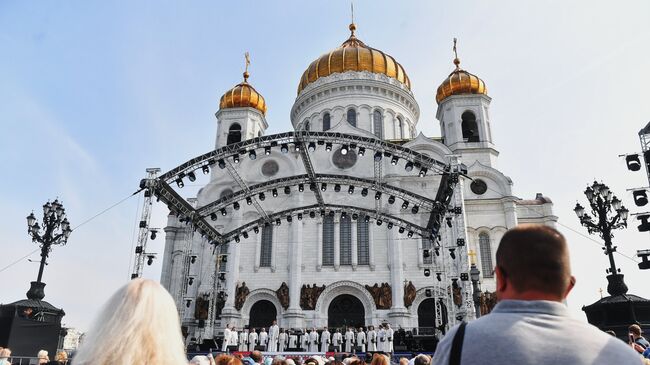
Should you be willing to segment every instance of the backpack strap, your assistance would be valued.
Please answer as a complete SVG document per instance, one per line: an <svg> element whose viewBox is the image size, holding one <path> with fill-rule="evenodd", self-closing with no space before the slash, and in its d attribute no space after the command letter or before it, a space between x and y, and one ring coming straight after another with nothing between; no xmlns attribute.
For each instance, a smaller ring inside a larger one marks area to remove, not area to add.
<svg viewBox="0 0 650 365"><path fill-rule="evenodd" d="M464 338L467 322L462 322L459 327L453 339L452 344L451 351L450 349L449 365L461 365L461 357Z"/></svg>

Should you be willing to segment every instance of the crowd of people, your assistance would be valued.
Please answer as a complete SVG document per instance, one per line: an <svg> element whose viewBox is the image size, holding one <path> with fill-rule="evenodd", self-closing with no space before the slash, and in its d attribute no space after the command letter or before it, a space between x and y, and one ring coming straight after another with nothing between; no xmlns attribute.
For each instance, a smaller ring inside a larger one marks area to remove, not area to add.
<svg viewBox="0 0 650 365"><path fill-rule="evenodd" d="M643 336L639 325L630 325L628 341L622 341L583 321L571 318L564 302L577 280L571 274L568 249L565 238L555 229L542 225L522 225L509 230L501 239L496 255L496 292L499 301L491 313L469 323L464 322L450 329L440 342L432 358L422 355L399 359L399 365L418 365L569 364L573 365L650 364L650 343ZM159 284L151 280L135 279L118 290L103 307L72 361L73 365L140 365L144 364L167 365L188 364L177 308L170 294ZM236 339L237 349L250 350L249 344L269 346L268 351L294 345L313 351L333 345L342 352L330 358L308 354L308 358L274 357L265 359L259 351L252 350L247 358L225 354L194 357L190 363L202 365L364 365L393 365L389 354L392 350L390 326L373 329L330 333L324 328L319 336L315 329L299 335L302 331L281 331L274 322L267 334L266 329L239 333L229 325L228 342ZM360 352L379 350L365 357L346 354L352 346L368 346ZM10 364L11 350L0 348L0 365ZM40 353L39 364L50 363L46 353Z"/></svg>
<svg viewBox="0 0 650 365"><path fill-rule="evenodd" d="M265 350L271 352L296 351L315 352L352 352L381 351L389 353L393 353L394 331L388 323L380 324L377 330L372 326L355 328L349 327L343 329L337 328L332 332L326 327L319 330L315 328L305 329L293 329L287 330L278 327L277 322L274 320L267 333L266 328L252 329L246 328L242 331L238 332L236 328L230 324L225 327L221 350L226 351L234 346L240 351L252 351L261 347Z"/></svg>

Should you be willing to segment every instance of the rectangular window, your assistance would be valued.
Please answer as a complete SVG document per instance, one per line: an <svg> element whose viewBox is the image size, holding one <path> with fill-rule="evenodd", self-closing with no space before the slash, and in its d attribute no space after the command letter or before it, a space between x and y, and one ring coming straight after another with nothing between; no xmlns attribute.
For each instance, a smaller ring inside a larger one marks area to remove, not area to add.
<svg viewBox="0 0 650 365"><path fill-rule="evenodd" d="M369 224L361 218L357 222L357 257L358 265L369 265Z"/></svg>
<svg viewBox="0 0 650 365"><path fill-rule="evenodd" d="M323 219L322 246L322 266L334 266L334 226L333 217L328 216Z"/></svg>
<svg viewBox="0 0 650 365"><path fill-rule="evenodd" d="M271 267L273 230L273 226L269 224L264 226L262 230L261 244L260 267Z"/></svg>
<svg viewBox="0 0 650 365"><path fill-rule="evenodd" d="M351 219L348 215L345 218L341 217L340 222L340 265L352 265L351 258Z"/></svg>

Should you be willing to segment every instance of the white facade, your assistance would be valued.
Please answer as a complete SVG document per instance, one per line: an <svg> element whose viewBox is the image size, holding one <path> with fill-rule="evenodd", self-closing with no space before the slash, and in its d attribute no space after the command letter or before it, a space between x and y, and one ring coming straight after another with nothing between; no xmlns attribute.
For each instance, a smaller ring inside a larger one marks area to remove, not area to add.
<svg viewBox="0 0 650 365"><path fill-rule="evenodd" d="M534 200L522 200L513 194L511 180L496 168L498 153L492 138L493 125L489 118L490 97L483 95L452 95L438 105L437 117L441 124L442 138L429 138L416 132L420 109L411 91L403 83L382 74L351 71L320 78L300 92L290 113L294 128L324 131L323 118L327 112L331 121L329 131L393 140L407 147L441 161L458 157L468 168L468 176L485 183L484 189L468 180L461 181L454 205L461 207L460 226L448 227L444 222L441 231L442 252L438 256L432 253L431 264L423 255L423 240L416 236L412 238L371 222L368 232L368 251L359 245L359 221L350 223L350 252L342 252L340 215L333 218L333 262L325 263L323 217L283 220L281 225L273 227L270 254L262 248L263 231L227 245L224 281L219 285L216 261L218 253L206 241L192 235L189 228L170 215L166 231L166 244L161 282L176 299L190 337L209 338L229 322L239 329L249 324L253 305L259 301L269 301L275 307L279 326L287 328L321 327L328 325L328 310L332 301L342 294L351 295L361 301L365 325L376 325L385 322L406 327L418 327L418 307L427 297L427 288L434 298L446 297L451 284L444 268L455 264L468 268L470 257L450 258L448 248L454 247L458 238L466 238L468 248L475 252L483 290L493 291L495 286L492 273L497 245L505 231L521 222L553 225L557 218L553 214L551 201L539 194ZM255 160L243 157L238 164L229 161L243 182L249 186L270 180L305 173L299 153L292 149L284 155L277 146L268 157L258 150ZM238 123L242 128L242 140L263 135L268 125L260 112L252 108L233 108L217 111L216 148L225 146L231 124ZM426 225L429 212L411 213L411 206L402 211L400 198L392 205L387 203L385 196L376 202L372 191L364 198L358 190L348 195L348 186L342 186L340 192L334 192L334 186L328 186L323 193L331 203L383 210L397 216L407 214ZM372 155L357 156L355 163L337 163L337 145L330 152L319 146L310 156L315 170L322 174L342 174L371 179L375 177L373 168ZM431 173L424 178L405 172L403 160L394 167L388 159L383 159L382 170L385 182L431 199L435 198L441 176ZM210 183L203 188L192 203L201 207L242 188L228 169L212 168ZM293 185L288 196L280 188L276 198L268 191L264 200L256 199L264 211L271 213L295 207L316 204L314 196L306 185L302 193ZM198 297L214 295L217 285L224 286L227 297L221 320L199 327L195 315L195 305ZM213 222L218 230L228 232L249 221L260 217L259 212L242 200L240 209L229 208ZM392 306L380 310L366 286L390 284ZM318 297L313 310L300 308L301 287L306 284L326 287ZM479 140L463 138L462 115L468 110L475 116ZM405 285L410 281L416 287L416 297L408 309L404 302ZM249 290L241 309L236 309L236 288L244 283ZM284 282L289 288L289 306L284 309L276 292ZM470 284L463 285L463 307L472 310ZM356 113L356 127L347 122L349 109ZM433 274L426 278L422 271L429 267ZM382 117L379 125L374 118L377 111Z"/></svg>

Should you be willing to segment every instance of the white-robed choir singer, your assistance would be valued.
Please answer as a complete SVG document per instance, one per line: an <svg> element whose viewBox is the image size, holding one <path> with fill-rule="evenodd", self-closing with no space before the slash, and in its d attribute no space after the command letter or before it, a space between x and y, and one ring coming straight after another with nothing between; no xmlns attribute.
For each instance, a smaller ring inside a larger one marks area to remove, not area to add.
<svg viewBox="0 0 650 365"><path fill-rule="evenodd" d="M326 326L323 331L322 330L320 338L321 346L321 352L327 352L329 348L331 341L330 337L331 337L330 333L327 328Z"/></svg>

